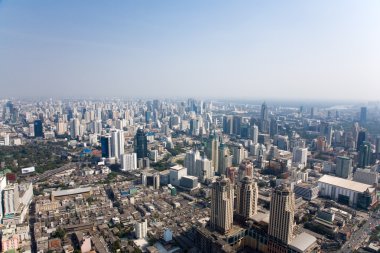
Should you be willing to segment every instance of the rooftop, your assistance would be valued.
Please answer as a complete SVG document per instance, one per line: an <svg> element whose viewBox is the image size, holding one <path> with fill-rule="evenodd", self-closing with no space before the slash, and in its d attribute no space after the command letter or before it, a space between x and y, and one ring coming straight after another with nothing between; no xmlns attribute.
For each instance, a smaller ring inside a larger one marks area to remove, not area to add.
<svg viewBox="0 0 380 253"><path fill-rule="evenodd" d="M372 186L370 185L365 184L349 180L337 177L327 175L323 175L318 181L319 182L324 183L351 190L358 192L365 192L368 188L372 188Z"/></svg>
<svg viewBox="0 0 380 253"><path fill-rule="evenodd" d="M91 191L91 187L87 187L83 188L80 188L64 190L54 191L52 192L52 196L56 197L61 196L71 195L80 194Z"/></svg>
<svg viewBox="0 0 380 253"><path fill-rule="evenodd" d="M305 252L310 246L314 244L317 240L315 237L305 232L304 232L296 236L296 237L289 245L290 247L301 251L301 252Z"/></svg>

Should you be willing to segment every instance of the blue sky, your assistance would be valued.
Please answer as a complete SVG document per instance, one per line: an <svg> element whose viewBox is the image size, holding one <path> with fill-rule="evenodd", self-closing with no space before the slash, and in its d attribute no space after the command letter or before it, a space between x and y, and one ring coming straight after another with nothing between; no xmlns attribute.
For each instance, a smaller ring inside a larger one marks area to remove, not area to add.
<svg viewBox="0 0 380 253"><path fill-rule="evenodd" d="M27 96L78 97L82 96L111 97L196 97L262 99L270 98L285 99L376 100L380 91L380 1L354 1L350 0L320 1L196 1L135 0L127 1L67 0L63 1L33 0L1 0L0 7L0 96Z"/></svg>

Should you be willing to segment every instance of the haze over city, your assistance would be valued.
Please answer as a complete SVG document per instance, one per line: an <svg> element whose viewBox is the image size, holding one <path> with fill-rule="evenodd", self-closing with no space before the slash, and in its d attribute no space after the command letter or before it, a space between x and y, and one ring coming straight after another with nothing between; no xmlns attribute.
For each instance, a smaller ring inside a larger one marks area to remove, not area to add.
<svg viewBox="0 0 380 253"><path fill-rule="evenodd" d="M330 100L377 100L380 92L380 1L171 1L6 1L0 1L0 97L142 97L172 98L185 97L237 99Z"/></svg>

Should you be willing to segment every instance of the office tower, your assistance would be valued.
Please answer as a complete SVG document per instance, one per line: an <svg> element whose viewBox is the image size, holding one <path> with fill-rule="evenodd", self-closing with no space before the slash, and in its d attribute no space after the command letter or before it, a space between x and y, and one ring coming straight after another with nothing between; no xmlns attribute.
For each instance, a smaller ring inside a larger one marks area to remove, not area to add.
<svg viewBox="0 0 380 253"><path fill-rule="evenodd" d="M360 131L360 127L358 122L356 122L353 124L352 131L352 135L354 142L355 140L355 145L357 145L358 137Z"/></svg>
<svg viewBox="0 0 380 253"><path fill-rule="evenodd" d="M273 118L269 121L270 123L270 132L269 130L270 136L272 136L277 135L279 132L279 124L277 120Z"/></svg>
<svg viewBox="0 0 380 253"><path fill-rule="evenodd" d="M313 106L310 111L310 118L313 119L315 114L315 109Z"/></svg>
<svg viewBox="0 0 380 253"><path fill-rule="evenodd" d="M147 124L151 123L152 117L152 112L150 111L146 111L145 114L145 123Z"/></svg>
<svg viewBox="0 0 380 253"><path fill-rule="evenodd" d="M239 183L237 189L237 202L236 213L246 219L250 218L257 213L258 191L257 183L253 181L251 177L245 176Z"/></svg>
<svg viewBox="0 0 380 253"><path fill-rule="evenodd" d="M254 126L251 126L250 136L253 143L253 144L257 144L258 142L258 138L259 130L257 126L256 125L252 125Z"/></svg>
<svg viewBox="0 0 380 253"><path fill-rule="evenodd" d="M160 188L160 175L159 173L155 173L153 176L153 189L157 189L156 190Z"/></svg>
<svg viewBox="0 0 380 253"><path fill-rule="evenodd" d="M361 130L361 132L360 130L358 134L357 145L357 151L359 151L359 150L362 145L366 140L366 132L365 130Z"/></svg>
<svg viewBox="0 0 380 253"><path fill-rule="evenodd" d="M197 118L198 119L191 119L190 122L190 134L194 136L196 136L200 135L200 129L202 124L202 120Z"/></svg>
<svg viewBox="0 0 380 253"><path fill-rule="evenodd" d="M249 139L250 133L250 127L249 123L242 123L241 125L240 138L245 139Z"/></svg>
<svg viewBox="0 0 380 253"><path fill-rule="evenodd" d="M43 130L42 121L40 120L35 120L34 123L34 137L43 137Z"/></svg>
<svg viewBox="0 0 380 253"><path fill-rule="evenodd" d="M60 118L56 124L56 131L57 135L64 135L66 133L67 129L66 123L61 119Z"/></svg>
<svg viewBox="0 0 380 253"><path fill-rule="evenodd" d="M380 154L380 136L377 136L376 139L376 144L375 142L376 148L375 150L377 154Z"/></svg>
<svg viewBox="0 0 380 253"><path fill-rule="evenodd" d="M226 134L232 134L233 127L233 123L232 116L228 115L227 116L223 116L223 133Z"/></svg>
<svg viewBox="0 0 380 253"><path fill-rule="evenodd" d="M327 122L322 122L320 126L320 134L326 138L327 145L330 146L331 146L332 140L332 134L333 130L331 125Z"/></svg>
<svg viewBox="0 0 380 253"><path fill-rule="evenodd" d="M134 149L138 159L141 158L147 157L148 153L148 151L147 146L148 146L147 142L147 138L145 133L143 129L141 128L139 128L135 136L134 143Z"/></svg>
<svg viewBox="0 0 380 253"><path fill-rule="evenodd" d="M144 157L143 160L143 168L150 168L150 159L148 157Z"/></svg>
<svg viewBox="0 0 380 253"><path fill-rule="evenodd" d="M367 123L367 107L361 107L360 116L360 124L362 124L362 125Z"/></svg>
<svg viewBox="0 0 380 253"><path fill-rule="evenodd" d="M268 234L273 237L279 240L284 244L288 244L291 242L293 235L294 220L295 206L295 195L290 188L285 185L281 185L275 189L272 193L270 207L270 217L268 230Z"/></svg>
<svg viewBox="0 0 380 253"><path fill-rule="evenodd" d="M371 165L372 155L372 150L371 143L365 141L360 147L359 150L359 157L358 166L362 168L364 168L370 165Z"/></svg>
<svg viewBox="0 0 380 253"><path fill-rule="evenodd" d="M111 156L111 136L109 135L104 135L106 136L101 136L100 142L101 142L102 157L106 158L110 158Z"/></svg>
<svg viewBox="0 0 380 253"><path fill-rule="evenodd" d="M195 176L199 176L199 175L196 169L196 162L199 158L200 160L200 154L198 150L191 150L186 152L184 163L184 167L187 168L188 174L188 175Z"/></svg>
<svg viewBox="0 0 380 253"><path fill-rule="evenodd" d="M123 154L121 157L121 170L125 171L129 171L136 170L137 168L137 157L136 153L133 153L129 154Z"/></svg>
<svg viewBox="0 0 380 253"><path fill-rule="evenodd" d="M8 121L11 120L14 108L13 103L10 101L9 101L4 105L3 112L3 119L4 121Z"/></svg>
<svg viewBox="0 0 380 253"><path fill-rule="evenodd" d="M17 183L13 184L7 185L3 191L3 205L4 216L12 214L12 215L15 214L18 208L20 203L19 194L18 184Z"/></svg>
<svg viewBox="0 0 380 253"><path fill-rule="evenodd" d="M308 149L306 148L297 148L294 150L293 161L294 163L303 164L305 167L307 164L307 159Z"/></svg>
<svg viewBox="0 0 380 253"><path fill-rule="evenodd" d="M113 158L114 156L116 160L120 161L120 157L124 154L124 132L123 130L119 130L115 129L111 131L111 155Z"/></svg>
<svg viewBox="0 0 380 253"><path fill-rule="evenodd" d="M78 119L76 118L74 118L70 120L70 135L72 139L73 139L77 138L80 134L80 123Z"/></svg>
<svg viewBox="0 0 380 253"><path fill-rule="evenodd" d="M234 115L233 118L233 123L232 134L237 135L241 135L241 129L242 117L237 115Z"/></svg>
<svg viewBox="0 0 380 253"><path fill-rule="evenodd" d="M219 143L217 135L215 133L211 135L210 134L207 144L206 153L207 157L211 158L213 170L216 171L218 168L218 164L219 160L218 158L219 152L218 154Z"/></svg>
<svg viewBox="0 0 380 253"><path fill-rule="evenodd" d="M199 175L195 175L200 178L201 182L203 182L203 183L207 180L212 178L214 175L214 170L212 166L212 161L208 160L207 157L202 157L204 158L198 159L196 161L196 170L198 174Z"/></svg>
<svg viewBox="0 0 380 253"><path fill-rule="evenodd" d="M215 181L213 184L211 192L211 209L210 226L212 229L224 234L231 230L233 225L234 195L234 189L229 179L223 175Z"/></svg>
<svg viewBox="0 0 380 253"><path fill-rule="evenodd" d="M147 174L144 172L142 172L141 175L141 183L143 186L147 186Z"/></svg>
<svg viewBox="0 0 380 253"><path fill-rule="evenodd" d="M348 179L352 177L352 162L350 158L348 157L338 156L336 159L336 168L335 173L337 177Z"/></svg>
<svg viewBox="0 0 380 253"><path fill-rule="evenodd" d="M261 112L260 123L261 129L259 130L263 133L269 133L269 126L268 113L268 109L266 103L264 102L261 107Z"/></svg>
<svg viewBox="0 0 380 253"><path fill-rule="evenodd" d="M243 148L245 147L240 146L237 146L233 147L233 164L238 165L242 162L242 160L246 158L247 156L247 151Z"/></svg>
<svg viewBox="0 0 380 253"><path fill-rule="evenodd" d="M135 235L137 239L141 239L146 237L147 235L147 221L148 220L144 219L140 221L135 223Z"/></svg>
<svg viewBox="0 0 380 253"><path fill-rule="evenodd" d="M217 170L218 175L226 174L225 173L226 168L230 166L231 165L226 164L225 161L225 157L228 156L229 156L229 150L227 146L222 142L221 141L219 148L218 161L218 168L215 168L215 170Z"/></svg>

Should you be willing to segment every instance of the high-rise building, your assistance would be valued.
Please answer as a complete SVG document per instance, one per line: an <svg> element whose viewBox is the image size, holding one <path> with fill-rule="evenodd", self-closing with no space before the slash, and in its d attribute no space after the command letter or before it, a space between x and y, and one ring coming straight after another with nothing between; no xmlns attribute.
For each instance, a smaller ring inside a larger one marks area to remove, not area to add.
<svg viewBox="0 0 380 253"><path fill-rule="evenodd" d="M111 132L111 156L116 158L117 161L120 161L121 155L125 154L124 153L124 141L125 143L124 136L124 132L123 130L113 129Z"/></svg>
<svg viewBox="0 0 380 253"><path fill-rule="evenodd" d="M196 169L196 163L197 159L200 159L200 154L198 150L191 150L186 152L184 163L184 167L187 168L188 175L195 176L199 176L199 174Z"/></svg>
<svg viewBox="0 0 380 253"><path fill-rule="evenodd" d="M224 234L231 230L233 225L234 196L234 188L229 179L223 175L215 181L213 184L211 192L211 208L210 227L215 230L223 234Z"/></svg>
<svg viewBox="0 0 380 253"><path fill-rule="evenodd" d="M101 142L102 157L106 158L110 158L111 156L111 136L109 135L104 135L106 136L101 136L100 142Z"/></svg>
<svg viewBox="0 0 380 253"><path fill-rule="evenodd" d="M336 168L335 173L337 177L348 179L352 177L352 162L350 158L348 157L338 156L336 159Z"/></svg>
<svg viewBox="0 0 380 253"><path fill-rule="evenodd" d="M159 189L160 185L160 175L159 173L155 173L153 176L153 189Z"/></svg>
<svg viewBox="0 0 380 253"><path fill-rule="evenodd" d="M360 130L358 134L357 145L357 151L359 151L359 150L362 145L366 140L366 132L365 130L361 130L361 132Z"/></svg>
<svg viewBox="0 0 380 253"><path fill-rule="evenodd" d="M137 159L147 157L148 153L147 145L148 147L147 141L147 137L143 129L141 128L139 128L135 136L134 145L135 152L137 155Z"/></svg>
<svg viewBox="0 0 380 253"><path fill-rule="evenodd" d="M226 164L225 157L228 156L229 156L229 150L227 146L222 142L221 142L219 147L218 162L218 168L215 168L215 169L219 175L225 174L226 168L232 165L230 164Z"/></svg>
<svg viewBox="0 0 380 253"><path fill-rule="evenodd" d="M73 139L77 138L80 134L80 124L79 119L75 118L74 118L70 120L70 135L72 139Z"/></svg>
<svg viewBox="0 0 380 253"><path fill-rule="evenodd" d="M43 137L43 128L42 121L40 120L35 120L34 123L34 137Z"/></svg>
<svg viewBox="0 0 380 253"><path fill-rule="evenodd" d="M198 159L196 161L196 170L198 174L197 177L199 177L201 181L201 182L205 182L206 180L211 179L214 175L214 170L212 166L212 161L208 160L207 157L202 157L204 158Z"/></svg>
<svg viewBox="0 0 380 253"><path fill-rule="evenodd" d="M228 115L227 116L223 116L223 133L226 134L232 134L233 127L233 123L232 116Z"/></svg>
<svg viewBox="0 0 380 253"><path fill-rule="evenodd" d="M7 185L3 191L3 208L4 216L11 214L15 214L19 206L20 202L18 184L16 183L14 184Z"/></svg>
<svg viewBox="0 0 380 253"><path fill-rule="evenodd" d="M232 134L237 135L241 135L241 131L242 117L237 115L234 115L233 118L233 125Z"/></svg>
<svg viewBox="0 0 380 253"><path fill-rule="evenodd" d="M359 157L358 166L362 168L364 168L370 165L371 165L372 159L372 150L371 143L365 141L360 147L359 150Z"/></svg>
<svg viewBox="0 0 380 253"><path fill-rule="evenodd" d="M258 142L258 137L259 131L258 126L254 125L252 126L251 127L250 136L253 143L253 144L257 144Z"/></svg>
<svg viewBox="0 0 380 253"><path fill-rule="evenodd" d="M251 177L246 176L239 182L237 190L237 205L236 210L237 214L245 218L246 219L250 218L257 213L258 191L257 183L253 181Z"/></svg>
<svg viewBox="0 0 380 253"><path fill-rule="evenodd" d="M380 154L380 136L377 136L376 139L376 144L375 142L376 148L375 150L377 154Z"/></svg>
<svg viewBox="0 0 380 253"><path fill-rule="evenodd" d="M306 148L296 148L294 151L293 162L300 164L303 164L305 167L307 164L307 159L308 149Z"/></svg>
<svg viewBox="0 0 380 253"><path fill-rule="evenodd" d="M125 171L129 171L136 170L137 168L137 157L136 153L133 153L129 154L123 154L121 157L121 170Z"/></svg>
<svg viewBox="0 0 380 253"><path fill-rule="evenodd" d="M266 103L264 102L261 107L260 127L260 131L263 133L269 133L269 126L268 109Z"/></svg>
<svg viewBox="0 0 380 253"><path fill-rule="evenodd" d="M135 223L135 235L137 239L141 239L146 237L147 235L147 221L148 220L144 219L140 221Z"/></svg>
<svg viewBox="0 0 380 253"><path fill-rule="evenodd" d="M216 134L215 133L211 135L210 135L207 143L206 154L211 160L212 162L212 166L214 171L218 170L218 164L219 160L218 157L219 153L218 150L219 146L219 142Z"/></svg>
<svg viewBox="0 0 380 253"><path fill-rule="evenodd" d="M360 116L360 122L362 125L367 123L367 107L361 107Z"/></svg>
<svg viewBox="0 0 380 253"><path fill-rule="evenodd" d="M293 191L285 185L280 185L279 187L275 188L273 192L271 197L270 210L270 218L269 223L268 234L273 237L285 244L289 244L293 237L294 220L295 206L295 195Z"/></svg>

